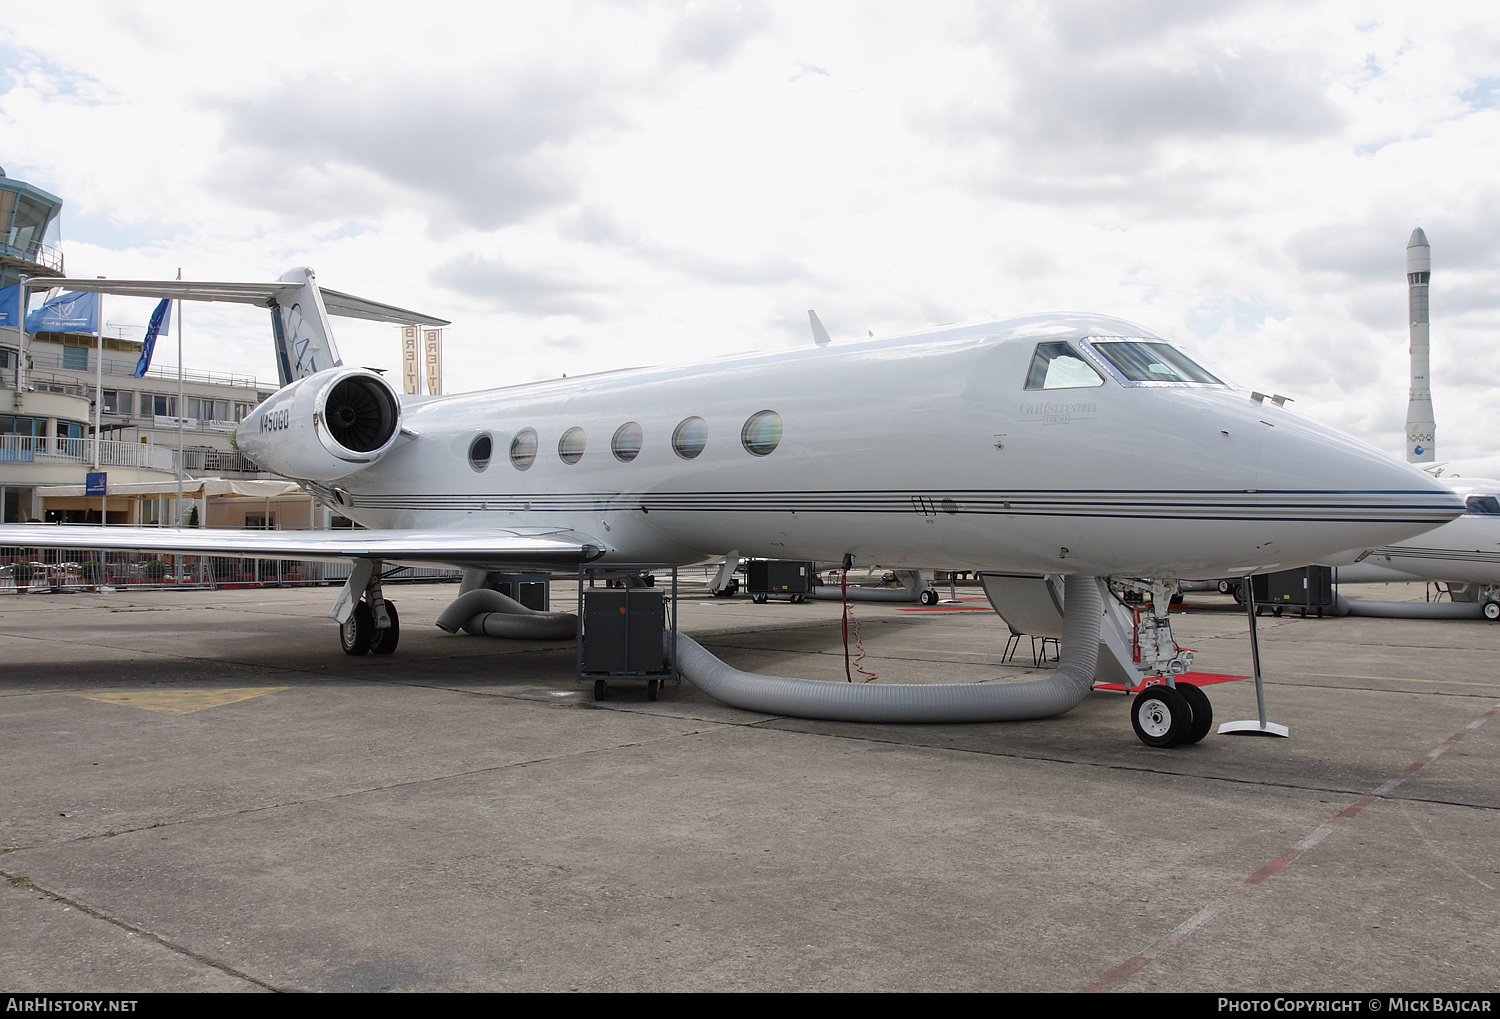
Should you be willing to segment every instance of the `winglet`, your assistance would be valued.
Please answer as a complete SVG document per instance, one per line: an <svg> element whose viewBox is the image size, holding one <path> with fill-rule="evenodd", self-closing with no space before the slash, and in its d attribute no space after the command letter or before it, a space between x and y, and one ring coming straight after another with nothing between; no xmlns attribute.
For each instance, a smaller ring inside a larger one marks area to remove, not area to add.
<svg viewBox="0 0 1500 1019"><path fill-rule="evenodd" d="M830 337L814 310L809 309L808 313L815 344L821 347L829 345L831 341Z"/></svg>

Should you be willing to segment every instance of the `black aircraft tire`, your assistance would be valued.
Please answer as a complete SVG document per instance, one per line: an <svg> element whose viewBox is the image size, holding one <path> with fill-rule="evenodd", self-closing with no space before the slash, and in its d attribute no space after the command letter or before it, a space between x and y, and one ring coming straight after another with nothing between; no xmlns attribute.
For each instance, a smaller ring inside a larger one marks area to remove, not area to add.
<svg viewBox="0 0 1500 1019"><path fill-rule="evenodd" d="M1192 722L1182 740L1183 745L1193 744L1202 740L1211 730L1213 723L1213 712L1210 700L1200 688L1191 684L1179 682L1175 689L1186 701L1192 713Z"/></svg>
<svg viewBox="0 0 1500 1019"><path fill-rule="evenodd" d="M355 605L354 611L349 620L340 627L340 641L344 653L353 656L362 656L369 652L374 637L375 629L372 614L367 604L362 601Z"/></svg>
<svg viewBox="0 0 1500 1019"><path fill-rule="evenodd" d="M375 654L388 655L395 651L398 643L400 634L398 613L393 603L386 600L385 604L390 624L388 628L376 630L369 649Z"/></svg>
<svg viewBox="0 0 1500 1019"><path fill-rule="evenodd" d="M1141 692L1133 703L1131 711L1132 724L1137 736L1146 745L1157 748L1170 748L1181 743L1192 724L1192 713L1187 701L1175 690L1164 685L1153 685Z"/></svg>

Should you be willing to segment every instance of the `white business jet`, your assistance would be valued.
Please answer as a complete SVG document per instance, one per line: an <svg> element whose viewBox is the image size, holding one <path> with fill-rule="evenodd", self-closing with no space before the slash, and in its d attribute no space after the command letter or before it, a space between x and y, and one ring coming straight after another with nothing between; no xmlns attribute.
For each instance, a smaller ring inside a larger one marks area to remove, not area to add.
<svg viewBox="0 0 1500 1019"><path fill-rule="evenodd" d="M1339 584L1406 582L1414 580L1449 584L1450 590L1468 586L1471 600L1487 620L1500 620L1500 482L1476 477L1442 479L1465 503L1465 514L1420 536L1371 550L1365 549L1330 561L1338 563L1337 578Z"/></svg>
<svg viewBox="0 0 1500 1019"><path fill-rule="evenodd" d="M0 525L0 544L156 550L189 554L354 561L352 575L333 610L346 651L394 651L400 628L379 587L382 563L442 563L473 570L524 571L576 568L580 563L696 563L736 550L739 556L1067 577L1067 602L1083 620L1074 634L1097 634L1100 612L1095 578L1130 578L1167 590L1178 577L1242 575L1316 562L1340 549L1384 547L1444 523L1464 512L1463 502L1431 476L1341 433L1296 417L1279 401L1229 386L1148 329L1104 316L1056 315L947 327L906 336L742 355L684 367L634 369L406 402L378 372L341 364L328 314L411 324L441 320L320 289L310 271L297 268L272 285L58 280L52 286L154 297L236 301L270 306L282 387L239 425L236 443L261 467L293 479L369 531L310 533ZM1081 692L997 715L905 714L904 719L1037 717L1076 705L1092 681L1096 635L1072 641L1087 659L1069 663L1066 631L1063 667ZM1189 705L1166 693L1134 715L1138 734L1158 746L1182 741ZM829 392L859 393L873 410L855 415ZM1172 658L1168 628L1147 653ZM868 684L869 697L887 694L894 684ZM878 717L854 712L817 717Z"/></svg>

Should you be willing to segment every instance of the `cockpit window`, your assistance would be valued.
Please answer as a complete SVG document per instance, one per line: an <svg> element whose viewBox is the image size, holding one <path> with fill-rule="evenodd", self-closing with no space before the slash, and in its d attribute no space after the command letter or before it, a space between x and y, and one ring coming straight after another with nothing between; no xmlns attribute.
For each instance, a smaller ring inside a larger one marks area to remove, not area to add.
<svg viewBox="0 0 1500 1019"><path fill-rule="evenodd" d="M1026 380L1025 389L1032 390L1096 387L1102 385L1104 381L1097 371L1089 365L1072 345L1066 342L1042 342L1037 345Z"/></svg>
<svg viewBox="0 0 1500 1019"><path fill-rule="evenodd" d="M1093 338L1089 341L1092 349L1106 360L1128 382L1142 383L1203 384L1224 385L1221 381L1169 344L1161 341Z"/></svg>
<svg viewBox="0 0 1500 1019"><path fill-rule="evenodd" d="M1466 498L1466 513L1473 515L1491 515L1500 516L1500 499L1492 495L1484 496L1477 495Z"/></svg>

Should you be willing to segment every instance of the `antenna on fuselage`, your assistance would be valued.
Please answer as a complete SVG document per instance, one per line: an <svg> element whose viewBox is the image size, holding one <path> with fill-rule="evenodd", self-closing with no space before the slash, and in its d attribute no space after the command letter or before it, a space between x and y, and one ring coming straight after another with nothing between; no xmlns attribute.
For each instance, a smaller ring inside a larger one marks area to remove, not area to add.
<svg viewBox="0 0 1500 1019"><path fill-rule="evenodd" d="M814 341L817 346L823 347L831 344L831 338L816 314L814 310L809 309L808 313L809 317Z"/></svg>

